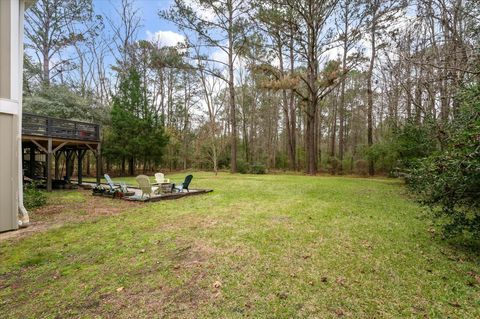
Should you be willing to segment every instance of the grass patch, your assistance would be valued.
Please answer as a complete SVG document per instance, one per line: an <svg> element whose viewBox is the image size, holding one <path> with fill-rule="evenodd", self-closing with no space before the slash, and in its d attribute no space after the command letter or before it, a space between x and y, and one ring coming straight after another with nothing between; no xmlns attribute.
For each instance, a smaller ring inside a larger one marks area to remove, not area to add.
<svg viewBox="0 0 480 319"><path fill-rule="evenodd" d="M85 203L87 199L86 198L84 193L75 191L67 190L58 190L49 193L45 193L47 194L47 203L52 204L68 204L81 203Z"/></svg>
<svg viewBox="0 0 480 319"><path fill-rule="evenodd" d="M214 192L210 194L128 207L121 213L83 221L21 239L0 242L0 313L6 317L109 317L122 318L145 317L200 318L322 318L337 317L372 318L425 317L438 318L472 318L480 316L480 259L477 253L452 248L432 235L428 221L420 218L419 207L405 197L403 185L396 180L335 177L312 177L289 175L242 175L195 173L191 188L214 188ZM92 198L79 191L51 193L48 201L85 200L87 205ZM177 174L168 177L180 183L186 174ZM132 178L118 178L129 183L136 184ZM115 205L120 205L119 201L104 199Z"/></svg>

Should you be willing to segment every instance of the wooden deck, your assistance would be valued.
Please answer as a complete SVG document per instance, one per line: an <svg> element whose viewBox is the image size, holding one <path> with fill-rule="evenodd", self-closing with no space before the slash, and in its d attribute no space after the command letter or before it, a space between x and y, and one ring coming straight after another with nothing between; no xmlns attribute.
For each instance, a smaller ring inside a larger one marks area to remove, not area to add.
<svg viewBox="0 0 480 319"><path fill-rule="evenodd" d="M96 142L100 142L100 125L96 124L76 121L54 118L40 115L36 115L27 113L23 113L22 118L22 135L26 136L30 136L59 139L64 140L85 141Z"/></svg>
<svg viewBox="0 0 480 319"><path fill-rule="evenodd" d="M24 159L24 171L26 176L32 179L45 179L47 182L47 190L52 191L52 179L63 179L59 174L59 164L61 157L65 158L63 162L69 163L66 166L65 178L69 181L73 174L75 158L78 178L78 183L82 185L83 160L87 152L90 151L94 154L96 161L96 168L97 181L100 182L101 164L101 144L100 125L96 124L77 121L54 118L47 116L23 113L22 120L22 155ZM38 165L44 173L39 175L37 171Z"/></svg>

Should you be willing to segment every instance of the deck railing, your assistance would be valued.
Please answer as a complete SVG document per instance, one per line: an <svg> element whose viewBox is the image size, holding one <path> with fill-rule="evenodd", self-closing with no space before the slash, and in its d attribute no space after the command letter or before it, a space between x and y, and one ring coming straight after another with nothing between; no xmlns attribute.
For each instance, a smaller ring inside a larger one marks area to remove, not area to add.
<svg viewBox="0 0 480 319"><path fill-rule="evenodd" d="M62 119L54 118L40 115L36 115L23 112L22 131L24 135L30 135L61 138L67 139L98 141L100 140L100 126L97 124L88 123Z"/></svg>

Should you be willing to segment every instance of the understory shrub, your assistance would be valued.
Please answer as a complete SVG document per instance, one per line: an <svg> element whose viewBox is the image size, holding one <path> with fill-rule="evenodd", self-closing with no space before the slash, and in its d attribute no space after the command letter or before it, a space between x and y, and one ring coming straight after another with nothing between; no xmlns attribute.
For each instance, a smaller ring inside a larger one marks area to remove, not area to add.
<svg viewBox="0 0 480 319"><path fill-rule="evenodd" d="M360 159L355 162L355 173L362 176L367 176L368 174L368 163L366 160Z"/></svg>
<svg viewBox="0 0 480 319"><path fill-rule="evenodd" d="M266 172L266 168L265 164L261 163L249 163L242 161L237 161L237 172L243 174L249 174L247 173L254 174L265 174Z"/></svg>
<svg viewBox="0 0 480 319"><path fill-rule="evenodd" d="M461 106L451 123L445 127L446 137L442 150L424 159L419 159L410 171L407 183L410 189L417 194L420 202L430 208L435 221L442 229L445 237L460 236L466 236L480 241L480 85L463 93L460 97Z"/></svg>
<svg viewBox="0 0 480 319"><path fill-rule="evenodd" d="M248 167L248 163L247 163L243 161L237 160L237 172L241 174L247 174L249 169Z"/></svg>
<svg viewBox="0 0 480 319"><path fill-rule="evenodd" d="M374 144L365 151L367 160L372 160L375 164L375 171L380 173L389 173L395 166L397 161L398 155L396 148L396 145L389 139L376 144Z"/></svg>
<svg viewBox="0 0 480 319"><path fill-rule="evenodd" d="M289 164L287 154L282 152L277 151L276 153L275 160L275 168L278 169L282 169L284 170L289 168Z"/></svg>
<svg viewBox="0 0 480 319"><path fill-rule="evenodd" d="M341 162L335 157L332 156L328 158L327 163L329 171L329 173L334 175L338 173L341 167Z"/></svg>
<svg viewBox="0 0 480 319"><path fill-rule="evenodd" d="M401 127L395 130L395 135L392 141L392 145L396 152L400 161L399 165L403 168L408 169L411 163L413 163L418 159L425 158L434 153L439 147L439 143L436 126L433 120L427 117L423 122L421 126L413 121L408 121Z"/></svg>
<svg viewBox="0 0 480 319"><path fill-rule="evenodd" d="M354 166L355 162L353 156L349 155L351 156L345 156L345 157L341 163L342 170L341 173L344 174L353 174L354 172Z"/></svg>
<svg viewBox="0 0 480 319"><path fill-rule="evenodd" d="M40 190L37 186L38 186L37 183L33 182L32 183L26 184L25 183L24 190L24 204L25 208L30 209L41 207L45 205L47 201L47 197L44 191Z"/></svg>
<svg viewBox="0 0 480 319"><path fill-rule="evenodd" d="M265 174L266 172L266 167L264 164L260 163L252 163L251 165L250 163L249 172L252 174Z"/></svg>

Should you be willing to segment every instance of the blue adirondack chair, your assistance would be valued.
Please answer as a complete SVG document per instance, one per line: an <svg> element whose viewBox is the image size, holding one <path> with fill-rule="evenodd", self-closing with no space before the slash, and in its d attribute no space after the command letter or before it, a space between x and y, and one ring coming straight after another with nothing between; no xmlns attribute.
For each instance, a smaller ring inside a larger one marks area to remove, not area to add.
<svg viewBox="0 0 480 319"><path fill-rule="evenodd" d="M110 188L110 192L112 193L116 191L117 189L124 193L128 191L127 188L126 183L124 182L119 183L121 184L114 184L114 183L108 174L104 174L104 177L106 181Z"/></svg>
<svg viewBox="0 0 480 319"><path fill-rule="evenodd" d="M174 183L173 189L177 191L178 192L183 192L183 190L187 190L188 193L189 191L189 185L191 182L193 178L193 175L189 175L185 178L184 182L177 186L176 187Z"/></svg>

